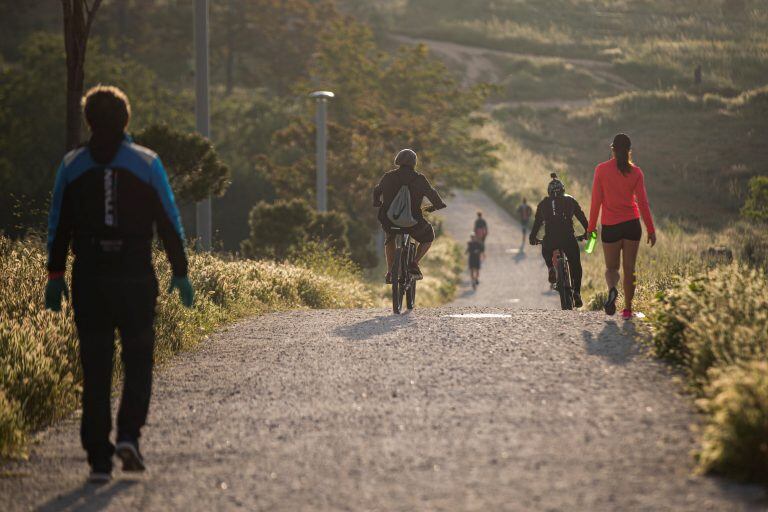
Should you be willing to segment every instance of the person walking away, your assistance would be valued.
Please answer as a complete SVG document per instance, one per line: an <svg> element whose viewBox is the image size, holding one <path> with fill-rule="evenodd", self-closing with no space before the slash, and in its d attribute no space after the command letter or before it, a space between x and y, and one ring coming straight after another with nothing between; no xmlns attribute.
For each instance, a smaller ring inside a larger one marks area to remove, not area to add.
<svg viewBox="0 0 768 512"><path fill-rule="evenodd" d="M488 227L487 221L483 217L482 212L478 211L474 226L474 232L478 238L478 240L484 244L489 232Z"/></svg>
<svg viewBox="0 0 768 512"><path fill-rule="evenodd" d="M414 261L410 264L409 271L416 279L423 279L423 275L418 264L427 253L435 237L433 226L424 218L421 206L425 196L432 205L425 210L431 212L445 208L446 206L439 194L432 186L426 176L416 170L418 159L417 155L412 149L402 149L396 156L394 161L396 168L384 174L373 190L373 206L379 208L378 218L386 234L385 245L385 254L387 265L386 283L391 285L391 271L395 253L395 232L392 228L398 228L390 217L389 208L405 186L408 192L407 197L411 207L409 218L414 222L412 226L400 228L400 232L409 234L418 244Z"/></svg>
<svg viewBox="0 0 768 512"><path fill-rule="evenodd" d="M470 275L473 289L479 285L479 279L481 264L481 260L484 259L484 245L478 238L474 231L470 236L470 240L467 245L466 252L469 257L468 265L469 264Z"/></svg>
<svg viewBox="0 0 768 512"><path fill-rule="evenodd" d="M113 453L122 460L124 471L144 471L145 465L139 447L139 437L147 417L151 394L154 341L154 320L158 286L152 263L153 229L157 230L172 268L173 275L169 292L178 289L184 306L192 308L194 293L187 276L188 265L179 213L162 163L154 152L132 142L126 133L131 113L129 99L116 87L98 86L88 91L83 101L84 117L92 135L87 144L68 153L57 171L49 217L47 267L49 278L45 293L45 308L60 312L62 299L69 296L64 276L70 243L74 254L72 273L72 303L78 336L83 377L81 439L91 470L89 481L104 482L111 478ZM112 422L110 398L112 386L115 329L119 329L124 373L123 389L117 420L116 446L109 441Z"/></svg>
<svg viewBox="0 0 768 512"><path fill-rule="evenodd" d="M605 314L612 315L616 313L617 287L620 277L619 269L623 262L624 275L623 280L625 307L622 313L623 319L630 319L632 315L632 304L636 287L636 262L642 237L641 216L648 232L648 243L653 247L656 243L656 234L646 191L643 171L633 163L631 150L632 146L630 138L625 134L621 133L616 135L611 145L611 159L598 165L595 170L593 184L588 233L595 232L599 214L602 227L601 237L606 267L605 277L608 288L608 296L604 306Z"/></svg>
<svg viewBox="0 0 768 512"><path fill-rule="evenodd" d="M532 214L533 214L532 209L527 202L527 198L522 198L522 204L518 207L517 212L521 222L523 239L523 249L525 241Z"/></svg>
<svg viewBox="0 0 768 512"><path fill-rule="evenodd" d="M548 196L538 204L533 225L529 239L530 245L536 245L538 233L543 223L545 230L545 234L542 244L542 256L548 268L548 279L551 284L557 283L557 273L553 261L553 255L556 248L565 252L569 262L574 293L574 307L581 307L583 303L580 293L582 277L582 267L580 259L580 249L574 233L573 220L574 215L586 231L588 224L587 219L581 207L574 197L565 194L565 185L558 179L556 173L551 173L552 180L548 186Z"/></svg>

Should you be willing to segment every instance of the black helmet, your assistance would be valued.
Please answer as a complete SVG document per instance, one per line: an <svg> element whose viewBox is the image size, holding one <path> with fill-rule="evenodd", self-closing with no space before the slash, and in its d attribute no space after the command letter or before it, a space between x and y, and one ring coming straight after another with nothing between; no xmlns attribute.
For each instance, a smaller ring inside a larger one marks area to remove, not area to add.
<svg viewBox="0 0 768 512"><path fill-rule="evenodd" d="M417 163L417 154L413 150L409 149L404 149L399 152L395 158L394 162L396 166L403 166L415 168Z"/></svg>
<svg viewBox="0 0 768 512"><path fill-rule="evenodd" d="M565 192L565 187L563 183L558 178L556 173L551 173L552 180L548 186L548 194L551 198L563 196Z"/></svg>

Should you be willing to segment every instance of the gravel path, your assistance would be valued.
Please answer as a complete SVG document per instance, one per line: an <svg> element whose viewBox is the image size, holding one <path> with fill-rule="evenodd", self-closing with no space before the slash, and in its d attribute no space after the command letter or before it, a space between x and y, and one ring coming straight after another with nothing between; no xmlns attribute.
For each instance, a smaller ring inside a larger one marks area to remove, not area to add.
<svg viewBox="0 0 768 512"><path fill-rule="evenodd" d="M531 254L519 263L504 249L507 229L514 247L515 227L480 194L462 194L451 200L446 225L451 232L473 219L466 213L480 205L489 217L492 236L485 276L475 299L465 294L455 305L394 316L386 310L306 311L273 314L245 321L219 332L196 351L182 354L158 373L151 415L142 446L151 469L146 476L130 480L118 471L116 480L102 488L83 484L86 468L74 419L41 433L28 462L9 465L0 481L0 510L310 510L509 510L514 511L767 510L763 490L691 475L694 438L688 426L696 420L689 397L679 395L666 368L640 352L631 337L633 325L607 319L599 313L558 312L551 296L539 294L532 304L504 302L546 287L540 265ZM496 317L472 318L465 315L479 313Z"/></svg>
<svg viewBox="0 0 768 512"><path fill-rule="evenodd" d="M489 227L489 235L486 241L486 259L482 264L479 287L476 291L472 290L468 272L466 273L454 305L461 306L494 306L527 309L537 308L554 309L559 308L559 296L549 288L546 268L539 247L533 247L523 242L521 225L480 191L459 191L445 201L450 205L444 212L443 221L446 232L463 243L467 242L474 225L477 212L482 211Z"/></svg>

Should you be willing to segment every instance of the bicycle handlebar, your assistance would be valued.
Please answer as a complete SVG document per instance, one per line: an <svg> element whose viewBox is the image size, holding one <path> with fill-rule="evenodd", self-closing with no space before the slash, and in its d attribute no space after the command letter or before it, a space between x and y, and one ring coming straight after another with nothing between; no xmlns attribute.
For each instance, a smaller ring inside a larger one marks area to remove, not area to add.
<svg viewBox="0 0 768 512"><path fill-rule="evenodd" d="M585 241L589 238L587 233L584 234L576 237L577 242L578 241ZM536 242L531 245L541 245L543 242L543 240L537 239L534 241Z"/></svg>

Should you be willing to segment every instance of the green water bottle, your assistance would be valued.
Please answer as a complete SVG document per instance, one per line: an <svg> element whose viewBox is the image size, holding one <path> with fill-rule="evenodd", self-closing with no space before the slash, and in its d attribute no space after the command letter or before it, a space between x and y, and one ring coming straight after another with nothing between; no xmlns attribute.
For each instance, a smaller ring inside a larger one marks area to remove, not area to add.
<svg viewBox="0 0 768 512"><path fill-rule="evenodd" d="M585 252L588 254L592 254L594 250L596 243L597 238L597 234L594 230L590 235L585 248Z"/></svg>

